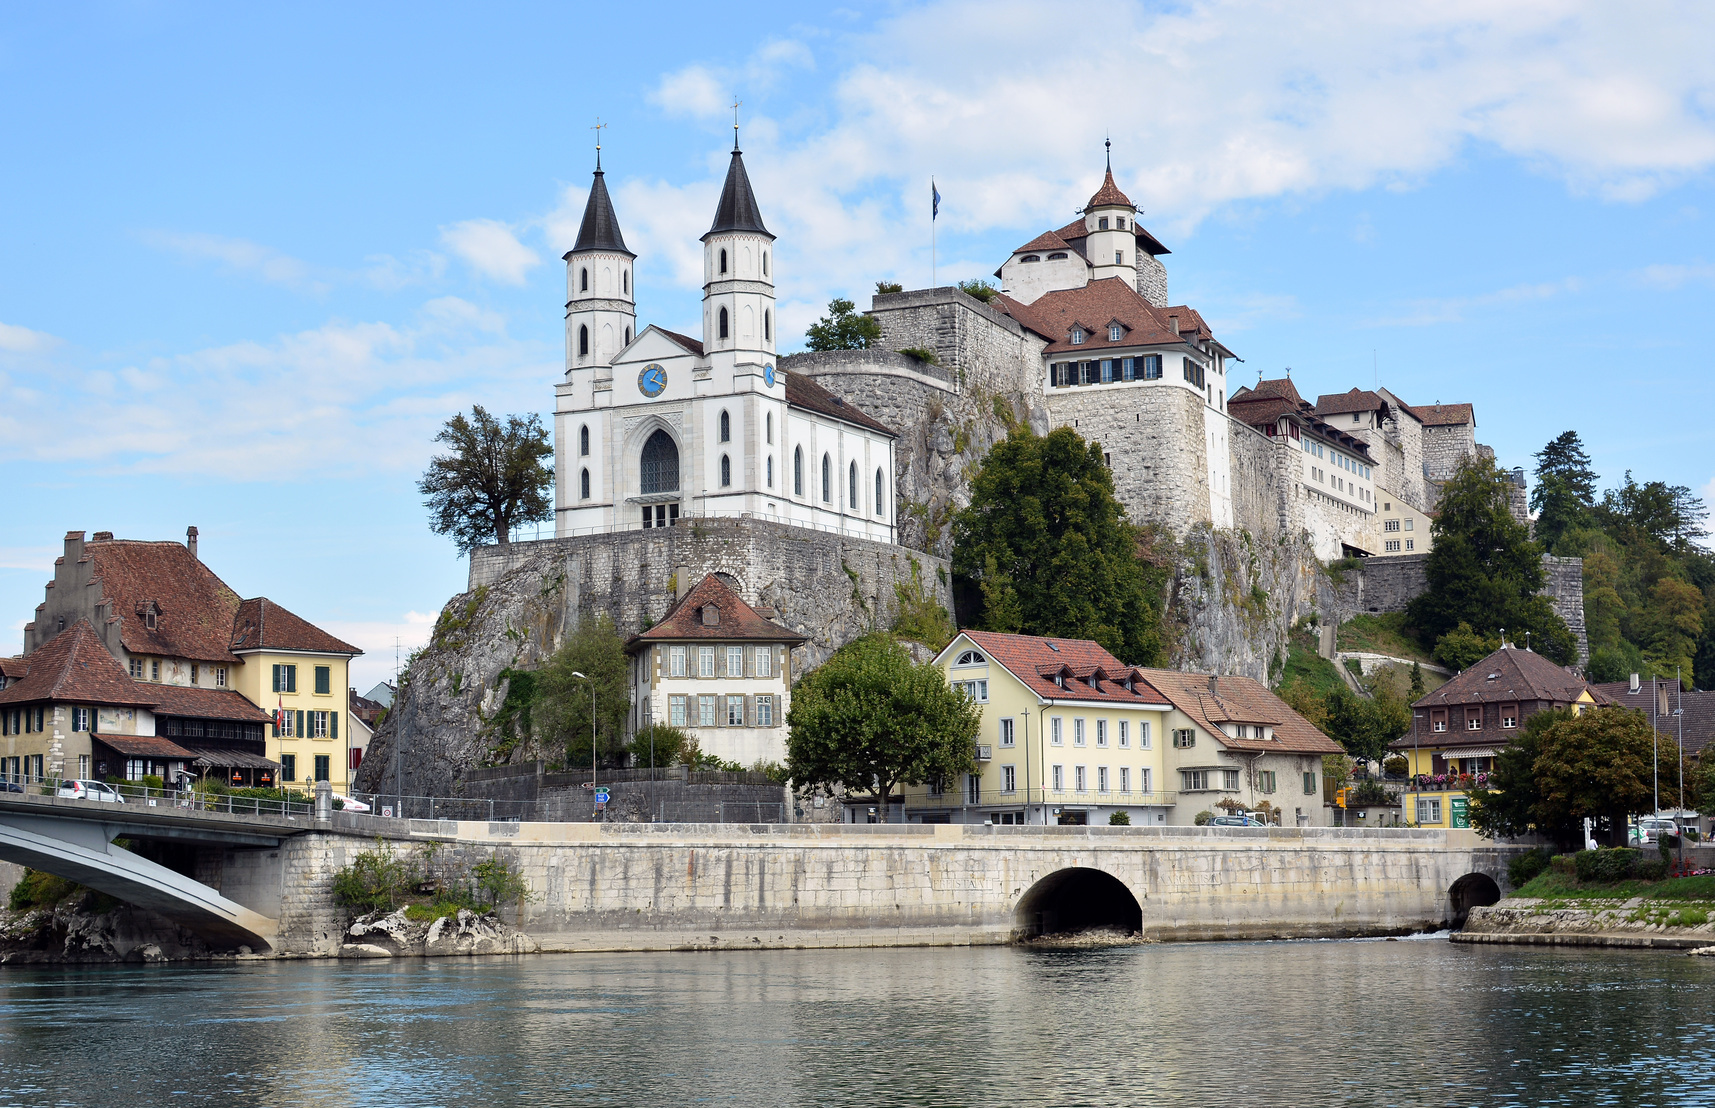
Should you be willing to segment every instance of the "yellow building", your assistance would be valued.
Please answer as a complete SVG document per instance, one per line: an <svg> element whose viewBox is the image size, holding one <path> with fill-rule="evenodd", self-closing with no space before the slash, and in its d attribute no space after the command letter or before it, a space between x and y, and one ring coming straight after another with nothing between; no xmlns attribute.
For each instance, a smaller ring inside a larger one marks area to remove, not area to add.
<svg viewBox="0 0 1715 1108"><path fill-rule="evenodd" d="M1529 717L1541 711L1570 706L1576 713L1611 701L1574 672L1530 651L1508 643L1413 704L1412 731L1391 744L1392 751L1408 758L1408 785L1401 798L1404 820L1417 826L1461 828L1470 826L1468 790L1485 786L1498 752L1512 741Z"/></svg>
<svg viewBox="0 0 1715 1108"><path fill-rule="evenodd" d="M1011 824L1107 824L1112 813L1124 812L1133 824L1166 824L1173 799L1164 782L1162 717L1172 707L1135 667L1126 666L1093 641L964 631L935 659L953 685L961 689L982 709L982 725L975 740L977 770L960 780L904 790L906 821ZM851 808L853 818L865 818L862 805Z"/></svg>
<svg viewBox="0 0 1715 1108"><path fill-rule="evenodd" d="M349 793L354 733L348 716L349 660L361 652L263 597L242 601L234 625L231 650L242 662L235 677L238 692L273 716L267 739L268 758L279 763L281 787L307 789L319 780L330 780L336 792Z"/></svg>

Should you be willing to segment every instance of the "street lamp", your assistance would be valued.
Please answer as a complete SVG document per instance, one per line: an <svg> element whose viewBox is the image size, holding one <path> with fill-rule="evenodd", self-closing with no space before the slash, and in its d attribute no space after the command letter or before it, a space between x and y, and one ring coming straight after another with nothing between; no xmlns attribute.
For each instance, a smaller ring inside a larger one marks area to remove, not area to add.
<svg viewBox="0 0 1715 1108"><path fill-rule="evenodd" d="M596 782L596 765L597 751L595 691L593 680L580 672L573 671L571 675L588 683L591 695L592 743L592 778L591 782L592 796L592 822L594 818L593 812L594 794Z"/></svg>

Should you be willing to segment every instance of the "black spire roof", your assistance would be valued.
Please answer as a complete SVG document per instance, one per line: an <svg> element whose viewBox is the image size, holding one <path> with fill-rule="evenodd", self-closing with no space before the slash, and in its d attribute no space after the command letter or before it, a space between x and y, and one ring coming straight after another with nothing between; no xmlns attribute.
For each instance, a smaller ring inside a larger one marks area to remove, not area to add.
<svg viewBox="0 0 1715 1108"><path fill-rule="evenodd" d="M739 150L735 146L713 224L704 238L717 232L740 231L756 232L773 237L764 224Z"/></svg>
<svg viewBox="0 0 1715 1108"><path fill-rule="evenodd" d="M576 243L568 254L597 250L614 251L635 257L624 242L604 180L603 170L596 168Z"/></svg>

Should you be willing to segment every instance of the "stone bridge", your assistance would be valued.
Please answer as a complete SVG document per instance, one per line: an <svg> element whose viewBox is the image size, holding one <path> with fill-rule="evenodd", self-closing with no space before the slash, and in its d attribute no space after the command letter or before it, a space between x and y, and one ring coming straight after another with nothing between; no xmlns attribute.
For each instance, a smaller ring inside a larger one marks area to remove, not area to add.
<svg viewBox="0 0 1715 1108"><path fill-rule="evenodd" d="M1500 899L1509 857L1527 848L1491 845L1467 831L1416 829L597 824L393 820L335 812L325 825L211 816L152 818L85 802L21 803L0 799L0 857L68 877L177 919L219 944L301 955L338 954L347 919L332 895L333 874L381 840L389 850L425 857L432 842L436 866L470 865L498 857L526 879L528 896L502 913L546 951L995 944L1042 934L1105 927L1163 940L1325 937L1408 932L1460 923L1471 907ZM195 854L171 868L105 843L114 836L195 843Z"/></svg>

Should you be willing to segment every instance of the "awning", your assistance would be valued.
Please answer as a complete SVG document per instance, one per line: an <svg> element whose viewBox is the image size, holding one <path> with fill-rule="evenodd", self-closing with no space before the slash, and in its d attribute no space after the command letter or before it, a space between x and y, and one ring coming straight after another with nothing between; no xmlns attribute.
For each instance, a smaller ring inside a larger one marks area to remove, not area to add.
<svg viewBox="0 0 1715 1108"><path fill-rule="evenodd" d="M280 770L280 764L264 757L233 749L193 749L189 752L195 759L195 764L202 767L242 768Z"/></svg>
<svg viewBox="0 0 1715 1108"><path fill-rule="evenodd" d="M1490 747L1448 748L1442 751L1444 758L1494 757L1503 748L1490 746Z"/></svg>
<svg viewBox="0 0 1715 1108"><path fill-rule="evenodd" d="M91 738L122 755L145 758L183 760L189 761L195 757L193 753L168 739L159 737L122 735L97 732Z"/></svg>

